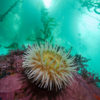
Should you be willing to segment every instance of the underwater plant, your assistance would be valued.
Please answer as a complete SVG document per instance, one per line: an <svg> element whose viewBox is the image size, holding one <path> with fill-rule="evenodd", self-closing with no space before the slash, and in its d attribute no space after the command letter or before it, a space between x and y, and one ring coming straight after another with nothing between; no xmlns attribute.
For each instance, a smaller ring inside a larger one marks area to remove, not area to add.
<svg viewBox="0 0 100 100"><path fill-rule="evenodd" d="M36 44L32 46L34 47L28 48L28 49L25 54L23 58L23 66L22 66L25 70L25 74L26 74L28 79L32 80L32 83L35 83L38 87L46 89L44 88L47 88L49 90L54 90L52 89L59 90L63 88L63 87L67 87L66 86L71 84L71 83L74 79L74 75L76 72L76 70L77 66L75 66L74 59L74 57L70 57L70 51L72 50L69 50L66 54L66 51L62 48L56 45L52 45L46 42L47 43L41 44Z"/></svg>
<svg viewBox="0 0 100 100"><path fill-rule="evenodd" d="M48 41L49 42L53 42L53 36L54 32L53 34L55 28L57 25L55 18L51 17L49 14L48 10L44 8L41 10L41 21L43 26L43 30L42 27L38 33L33 33L26 39L29 41L33 41L37 42L35 41L39 42L43 42ZM35 34L35 38L34 36Z"/></svg>
<svg viewBox="0 0 100 100"><path fill-rule="evenodd" d="M41 32L43 36L42 40L45 41L49 40L51 43L53 40L53 33L54 35L53 31L54 29L57 25L55 18L49 16L48 10L46 9L42 9L41 14L41 20L43 24L43 29L40 29L40 33Z"/></svg>
<svg viewBox="0 0 100 100"><path fill-rule="evenodd" d="M8 46L5 46L5 48L12 49L18 49L18 43L14 42L12 43Z"/></svg>
<svg viewBox="0 0 100 100"><path fill-rule="evenodd" d="M75 62L78 67L77 72L78 70L78 72L83 78L83 79L87 80L87 83L90 84L91 83L97 86L98 87L99 87L98 83L100 83L100 80L99 75L98 75L94 73L89 72L88 68L87 70L88 65L86 64L89 60L90 62L90 59L87 59L87 58L80 55L75 55Z"/></svg>
<svg viewBox="0 0 100 100"><path fill-rule="evenodd" d="M91 11L92 7L93 9L93 10L96 14L100 14L100 1L98 0L79 0L79 1L81 5L81 7L85 7L89 10L87 11Z"/></svg>

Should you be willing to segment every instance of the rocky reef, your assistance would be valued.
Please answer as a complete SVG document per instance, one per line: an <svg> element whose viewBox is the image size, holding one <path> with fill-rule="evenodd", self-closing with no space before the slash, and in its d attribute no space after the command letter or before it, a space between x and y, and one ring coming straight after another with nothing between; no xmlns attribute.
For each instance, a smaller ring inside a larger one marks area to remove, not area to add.
<svg viewBox="0 0 100 100"><path fill-rule="evenodd" d="M75 79L71 82L73 84L71 84L65 88L61 90L57 91L49 91L45 89L41 89L36 86L36 85L31 83L27 78L24 73L24 69L22 67L22 61L23 63L22 57L24 53L24 51L17 50L15 51L11 51L8 55L4 56L0 56L0 100L100 100L100 88L98 87L97 86L96 82L99 82L99 78L94 78L94 75L93 75L87 71L84 67L85 66L87 66L83 63L89 61L87 60L83 57L79 55L76 55L75 61L80 67L80 68L76 70L79 71L80 69L80 73L78 73L75 75Z"/></svg>

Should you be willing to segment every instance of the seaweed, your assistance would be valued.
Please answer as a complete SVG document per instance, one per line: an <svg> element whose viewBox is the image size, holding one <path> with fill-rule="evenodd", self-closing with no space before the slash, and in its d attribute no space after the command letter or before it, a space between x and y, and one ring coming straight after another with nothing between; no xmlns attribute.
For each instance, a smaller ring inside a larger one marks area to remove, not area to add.
<svg viewBox="0 0 100 100"><path fill-rule="evenodd" d="M43 26L44 27L40 29L39 33L35 33L31 32L33 33L26 39L29 41L33 41L42 42L49 41L47 42L52 42L54 38L53 37L54 32L53 34L53 32L55 28L57 25L55 18L51 17L49 14L48 10L43 8L41 11L41 21ZM34 36L35 34L35 38Z"/></svg>
<svg viewBox="0 0 100 100"><path fill-rule="evenodd" d="M4 47L6 48L11 49L18 49L18 43L14 42L12 43L8 46Z"/></svg>
<svg viewBox="0 0 100 100"><path fill-rule="evenodd" d="M94 7L94 4L92 0L79 0L79 1L81 5L81 7L85 7L90 11L91 8Z"/></svg>
<svg viewBox="0 0 100 100"><path fill-rule="evenodd" d="M88 84L92 83L97 86L98 86L98 82L100 85L100 76L99 75L88 71L87 66L88 68L88 64L85 64L89 61L91 60L89 59L87 59L87 58L80 55L76 55L75 58L75 62L77 66L79 66L77 69L78 73L86 80Z"/></svg>
<svg viewBox="0 0 100 100"><path fill-rule="evenodd" d="M0 56L0 79L6 76L10 75L14 73L18 73L18 72L22 71L22 56L24 53L24 51L20 50L14 50L10 51L8 55L2 56Z"/></svg>
<svg viewBox="0 0 100 100"><path fill-rule="evenodd" d="M40 29L40 33L41 32L43 36L42 40L46 41L49 40L50 40L51 43L53 40L53 31L57 24L55 20L55 18L49 16L48 10L46 9L42 9L41 14L41 21L43 25L43 29Z"/></svg>
<svg viewBox="0 0 100 100"><path fill-rule="evenodd" d="M81 7L85 7L89 10L87 11L91 11L92 7L93 9L93 10L96 14L100 14L100 1L88 0L79 0L79 1L81 5ZM98 9L99 9L99 10L98 11Z"/></svg>
<svg viewBox="0 0 100 100"><path fill-rule="evenodd" d="M88 58L81 56L83 55L76 54L75 56L75 60L74 60L77 66L80 66L76 69L79 71L82 70L82 69L87 67L88 66L87 62L91 60L90 59L86 59Z"/></svg>

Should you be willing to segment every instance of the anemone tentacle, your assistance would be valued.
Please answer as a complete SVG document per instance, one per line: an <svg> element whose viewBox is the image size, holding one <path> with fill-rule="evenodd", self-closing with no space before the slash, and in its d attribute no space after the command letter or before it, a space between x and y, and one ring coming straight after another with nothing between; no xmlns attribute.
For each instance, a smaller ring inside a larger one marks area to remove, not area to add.
<svg viewBox="0 0 100 100"><path fill-rule="evenodd" d="M66 53L65 49L62 48L56 45L55 46L50 44L46 42L47 43L43 44L41 43L40 45L36 44L34 45L30 48L28 48L24 56L23 57L23 66L21 67L25 68L25 72L27 75L28 79L30 79L38 85L38 87L44 88L48 88L50 90L54 89L52 88L55 87L57 89L61 89L69 84L71 84L71 80L72 82L74 75L72 74L77 72L76 71L77 66L75 66L74 61L75 58L70 56L70 54L71 50L70 50Z"/></svg>

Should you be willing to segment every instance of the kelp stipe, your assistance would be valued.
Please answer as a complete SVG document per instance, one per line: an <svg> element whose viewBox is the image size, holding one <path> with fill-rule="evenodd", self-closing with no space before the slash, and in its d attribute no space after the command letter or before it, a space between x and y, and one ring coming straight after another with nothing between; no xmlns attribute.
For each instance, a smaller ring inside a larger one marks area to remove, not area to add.
<svg viewBox="0 0 100 100"><path fill-rule="evenodd" d="M0 22L2 22L9 13L17 6L19 2L22 2L22 0L16 0L15 3L10 6L6 12L0 15Z"/></svg>

